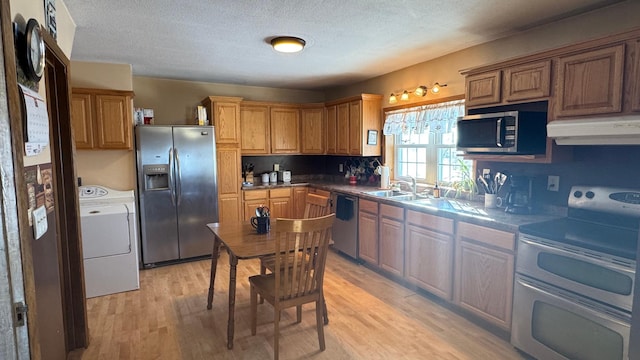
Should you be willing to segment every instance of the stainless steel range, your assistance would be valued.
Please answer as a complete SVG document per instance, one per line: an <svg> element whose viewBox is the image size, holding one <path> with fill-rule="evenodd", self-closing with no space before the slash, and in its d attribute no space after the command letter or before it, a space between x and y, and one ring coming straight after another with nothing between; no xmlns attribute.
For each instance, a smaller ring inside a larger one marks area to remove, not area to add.
<svg viewBox="0 0 640 360"><path fill-rule="evenodd" d="M573 186L568 201L568 217L521 226L518 244L511 342L517 348L539 359L628 359L628 351L638 235L638 227L640 220L640 190L601 187Z"/></svg>

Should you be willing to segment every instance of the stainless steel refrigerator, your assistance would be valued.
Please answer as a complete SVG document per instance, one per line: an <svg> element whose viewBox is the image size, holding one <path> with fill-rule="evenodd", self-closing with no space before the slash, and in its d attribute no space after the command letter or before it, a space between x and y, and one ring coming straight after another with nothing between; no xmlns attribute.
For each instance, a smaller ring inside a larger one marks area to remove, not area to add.
<svg viewBox="0 0 640 360"><path fill-rule="evenodd" d="M207 223L217 222L219 218L217 196L216 155L214 126L168 126L140 125L136 128L137 171L140 219L142 266L151 267L158 263L192 258L212 254L213 236L206 226Z"/></svg>

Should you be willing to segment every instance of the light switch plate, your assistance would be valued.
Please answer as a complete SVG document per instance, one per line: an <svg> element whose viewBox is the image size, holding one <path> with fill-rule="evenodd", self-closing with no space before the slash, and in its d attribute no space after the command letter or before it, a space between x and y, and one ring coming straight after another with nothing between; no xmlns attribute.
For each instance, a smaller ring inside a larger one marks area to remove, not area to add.
<svg viewBox="0 0 640 360"><path fill-rule="evenodd" d="M36 240L40 238L47 232L48 228L47 214L46 207L43 205L34 210L32 213L33 222L33 226L34 236Z"/></svg>

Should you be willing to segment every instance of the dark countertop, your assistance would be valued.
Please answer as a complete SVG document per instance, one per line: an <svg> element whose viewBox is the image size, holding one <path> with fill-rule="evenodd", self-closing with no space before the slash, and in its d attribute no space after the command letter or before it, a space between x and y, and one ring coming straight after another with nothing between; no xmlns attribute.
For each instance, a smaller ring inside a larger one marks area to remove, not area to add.
<svg viewBox="0 0 640 360"><path fill-rule="evenodd" d="M457 220L507 231L517 232L520 225L544 221L565 216L567 211L561 208L545 209L535 214L514 214L506 213L503 208L485 209L482 202L459 199L443 198L436 199L430 198L423 200L399 200L366 194L365 192L378 190L377 187L357 185L341 184L323 181L310 181L306 182L279 183L272 185L263 185L243 186L242 190L263 189L297 186L309 186L334 192L342 193L385 204L403 207L407 209L450 218Z"/></svg>

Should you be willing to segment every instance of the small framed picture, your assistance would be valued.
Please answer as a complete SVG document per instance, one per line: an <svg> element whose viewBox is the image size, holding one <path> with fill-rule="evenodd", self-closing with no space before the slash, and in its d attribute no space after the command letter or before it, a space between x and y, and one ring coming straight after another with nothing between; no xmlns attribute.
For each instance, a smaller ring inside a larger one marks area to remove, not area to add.
<svg viewBox="0 0 640 360"><path fill-rule="evenodd" d="M367 144L370 145L377 145L378 130L368 130L368 135Z"/></svg>

